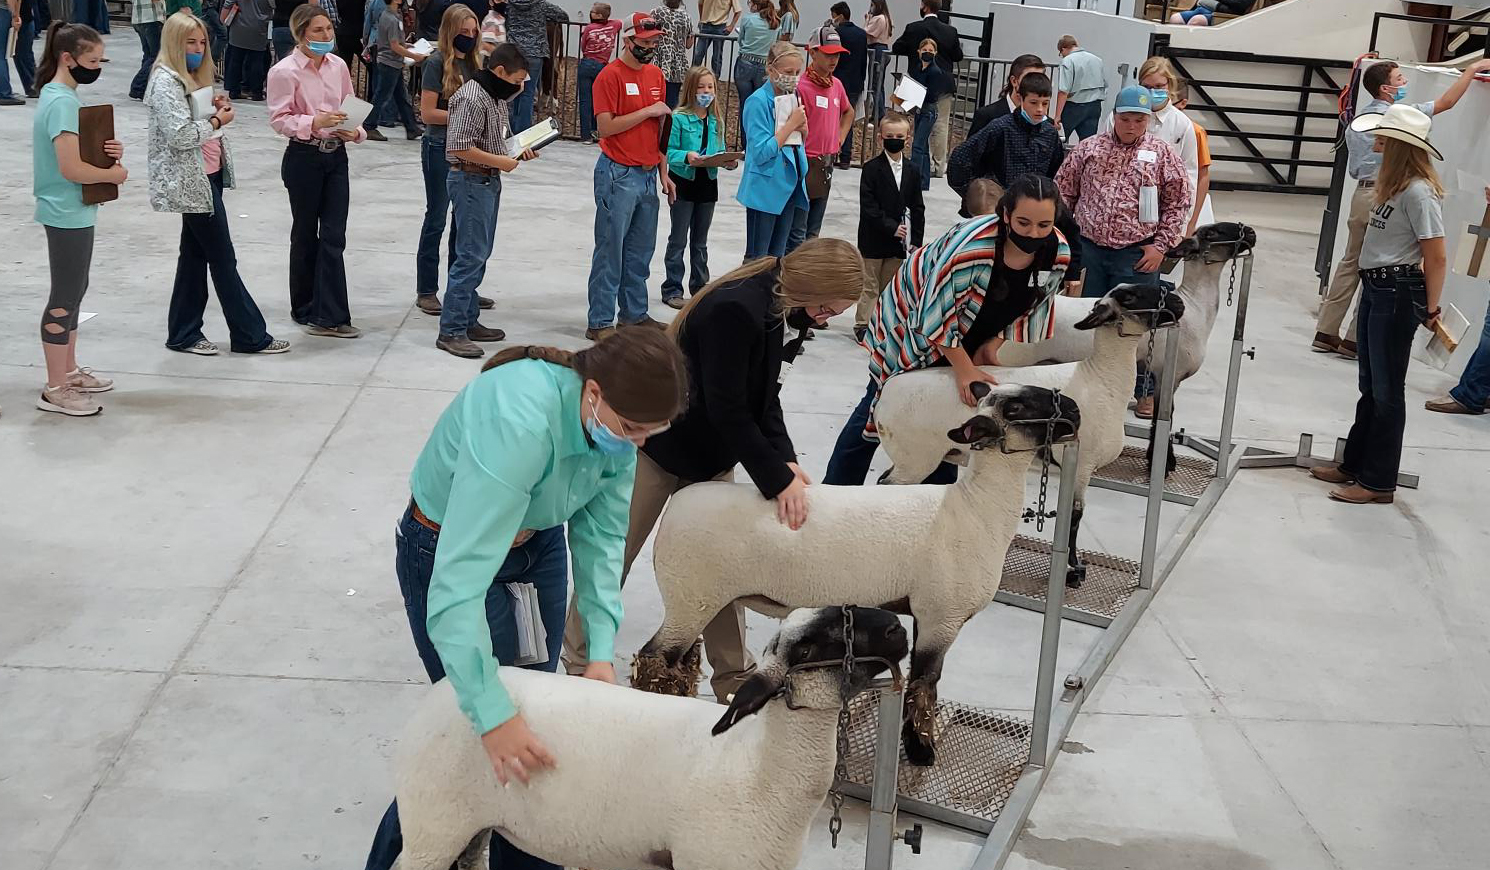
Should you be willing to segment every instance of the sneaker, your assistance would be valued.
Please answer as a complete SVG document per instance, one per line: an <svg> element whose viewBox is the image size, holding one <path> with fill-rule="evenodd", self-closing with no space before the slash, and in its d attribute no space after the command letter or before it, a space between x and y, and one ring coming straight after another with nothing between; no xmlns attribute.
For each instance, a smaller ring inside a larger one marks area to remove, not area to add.
<svg viewBox="0 0 1490 870"><path fill-rule="evenodd" d="M442 311L442 305L439 297L435 294L419 294L416 300L416 307L421 311L429 315L436 316L440 315Z"/></svg>
<svg viewBox="0 0 1490 870"><path fill-rule="evenodd" d="M1341 340L1336 351L1340 356L1348 360L1356 360L1358 355L1357 352L1357 346L1355 342L1347 340Z"/></svg>
<svg viewBox="0 0 1490 870"><path fill-rule="evenodd" d="M597 328L588 328L585 333L585 338L593 342L597 342L605 340L615 334L616 330L615 326L609 326Z"/></svg>
<svg viewBox="0 0 1490 870"><path fill-rule="evenodd" d="M99 414L103 408L91 396L70 385L64 385L56 388L44 387L37 400L36 407L40 410L63 414L69 416L89 416Z"/></svg>
<svg viewBox="0 0 1490 870"><path fill-rule="evenodd" d="M673 297L668 297L663 300L664 304L675 310L680 310L685 306L686 302L682 296L671 296Z"/></svg>
<svg viewBox="0 0 1490 870"><path fill-rule="evenodd" d="M439 335L435 343L436 347L458 357L465 358L479 358L484 356L484 351L467 336L455 336Z"/></svg>
<svg viewBox="0 0 1490 870"><path fill-rule="evenodd" d="M1336 336L1320 332L1317 332L1311 344L1311 348L1314 352L1325 353L1335 352L1341 344L1341 340Z"/></svg>
<svg viewBox="0 0 1490 870"><path fill-rule="evenodd" d="M1484 409L1474 410L1465 406L1448 394L1425 403L1426 410L1439 413L1469 415L1479 415L1484 413Z"/></svg>
<svg viewBox="0 0 1490 870"><path fill-rule="evenodd" d="M218 354L219 350L218 346L204 338L199 340L192 345L184 347L169 347L167 348L178 352L209 356Z"/></svg>
<svg viewBox="0 0 1490 870"><path fill-rule="evenodd" d="M495 300L491 298L478 295L478 307L482 310L490 310L495 308Z"/></svg>
<svg viewBox="0 0 1490 870"><path fill-rule="evenodd" d="M467 337L471 340L477 342L499 342L506 340L506 333L500 328L490 328L478 323L467 329Z"/></svg>
<svg viewBox="0 0 1490 870"><path fill-rule="evenodd" d="M371 128L367 130L366 137L367 140L372 141L384 142L388 141L386 136L377 128Z"/></svg>
<svg viewBox="0 0 1490 870"><path fill-rule="evenodd" d="M114 380L96 376L91 368L81 367L67 374L67 381L68 385L82 392L89 393L98 393L110 391L114 386Z"/></svg>
<svg viewBox="0 0 1490 870"><path fill-rule="evenodd" d="M360 338L361 330L349 324L343 324L335 327L327 327L315 325L309 325L305 327L305 333L314 336L350 339Z"/></svg>
<svg viewBox="0 0 1490 870"><path fill-rule="evenodd" d="M26 105L25 100L14 97L5 97L0 99L0 106L22 106Z"/></svg>
<svg viewBox="0 0 1490 870"><path fill-rule="evenodd" d="M642 318L627 325L637 327L648 327L663 330L667 329L666 325L648 316L644 315Z"/></svg>
<svg viewBox="0 0 1490 870"><path fill-rule="evenodd" d="M1152 419L1154 415L1155 400L1153 396L1145 396L1137 400L1134 409L1134 415L1140 419Z"/></svg>
<svg viewBox="0 0 1490 870"><path fill-rule="evenodd" d="M269 345L259 350L246 352L252 354L278 354L290 351L290 343L285 340L272 340Z"/></svg>

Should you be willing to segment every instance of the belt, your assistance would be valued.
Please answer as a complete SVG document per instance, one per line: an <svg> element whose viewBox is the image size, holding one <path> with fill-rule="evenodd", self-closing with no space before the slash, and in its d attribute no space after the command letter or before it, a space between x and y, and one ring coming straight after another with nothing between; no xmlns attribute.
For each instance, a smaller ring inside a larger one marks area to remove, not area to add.
<svg viewBox="0 0 1490 870"><path fill-rule="evenodd" d="M1358 189L1373 189L1376 183L1375 180L1364 180L1358 182Z"/></svg>
<svg viewBox="0 0 1490 870"><path fill-rule="evenodd" d="M411 497L410 504L411 515L416 522L437 534L441 532L441 526L430 519L423 512L415 501ZM511 548L516 548L528 542L535 535L535 530L521 530L514 539Z"/></svg>
<svg viewBox="0 0 1490 870"><path fill-rule="evenodd" d="M1360 274L1368 279L1381 281L1392 280L1402 277L1411 277L1422 274L1420 267L1416 264L1398 264L1393 265L1360 270Z"/></svg>
<svg viewBox="0 0 1490 870"><path fill-rule="evenodd" d="M456 162L451 165L454 170L473 175L490 177L496 176L501 172L497 168L485 165L463 162Z"/></svg>
<svg viewBox="0 0 1490 870"><path fill-rule="evenodd" d="M339 139L319 139L309 140L291 139L289 144L312 148L324 153L333 153L342 147L344 143Z"/></svg>
<svg viewBox="0 0 1490 870"><path fill-rule="evenodd" d="M766 63L767 59L766 55L758 55L741 53L739 56L740 59L763 65Z"/></svg>

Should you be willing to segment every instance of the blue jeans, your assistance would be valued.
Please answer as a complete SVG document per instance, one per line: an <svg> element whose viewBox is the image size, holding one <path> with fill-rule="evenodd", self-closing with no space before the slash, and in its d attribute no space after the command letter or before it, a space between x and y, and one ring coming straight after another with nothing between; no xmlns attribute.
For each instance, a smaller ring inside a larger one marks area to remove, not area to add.
<svg viewBox="0 0 1490 870"><path fill-rule="evenodd" d="M787 210L779 215L747 208L746 242L744 260L748 261L767 256L781 257L785 255L790 236L797 214L806 210L786 206Z"/></svg>
<svg viewBox="0 0 1490 870"><path fill-rule="evenodd" d="M562 526L537 532L529 541L512 550L494 578L485 602L494 658L505 667L517 657L517 637L511 598L504 584L511 582L534 583L539 598L540 616L548 636L548 662L527 667L552 673L558 665L564 625L567 590L567 549ZM398 526L396 571L416 649L432 683L436 683L445 677L444 667L427 632L428 594L439 534L416 521L407 509ZM403 847L396 800L381 819L366 865L367 870L390 870ZM558 866L525 854L493 832L489 867L493 870L562 870Z"/></svg>
<svg viewBox="0 0 1490 870"><path fill-rule="evenodd" d="M734 81L738 94L739 101L740 127L743 132L743 113L746 100L758 89L766 84L767 77L764 63L749 56L741 55L735 60Z"/></svg>
<svg viewBox="0 0 1490 870"><path fill-rule="evenodd" d="M216 12L204 9L204 14L202 18L207 27L210 43L210 50L215 63L221 65L229 36L227 27L221 23L220 10Z"/></svg>
<svg viewBox="0 0 1490 870"><path fill-rule="evenodd" d="M717 80L721 72L725 44L725 40L718 38L727 35L728 25L720 24L702 23L697 26L698 37L693 50L692 66L698 66L702 64L706 52L712 53L711 68Z"/></svg>
<svg viewBox="0 0 1490 870"><path fill-rule="evenodd" d="M226 51L226 60L224 74L224 88L231 99L238 99L245 93L261 95L265 92L269 55L268 50L252 51L229 45Z"/></svg>
<svg viewBox="0 0 1490 870"><path fill-rule="evenodd" d="M683 296L684 250L688 251L690 272L688 283L688 294L694 295L709 282L707 238L715 207L715 202L698 203L679 200L670 206L671 229L665 253L666 276L662 286L662 298L665 300Z"/></svg>
<svg viewBox="0 0 1490 870"><path fill-rule="evenodd" d="M510 129L514 135L530 128L534 122L534 110L537 92L542 80L544 58L529 59L529 77L522 90L511 103Z"/></svg>
<svg viewBox="0 0 1490 870"><path fill-rule="evenodd" d="M444 236L451 203L449 189L450 166L446 158L446 141L443 128L427 128L422 144L422 167L426 205L416 257L416 295L435 295L439 289L440 246ZM452 223L448 257L448 268L453 272L456 256L458 235Z"/></svg>
<svg viewBox="0 0 1490 870"><path fill-rule="evenodd" d="M597 76L604 68L604 64L591 58L583 58L579 61L578 72L578 99L580 122L580 137L582 141L590 140L595 129L595 116L593 108L593 85Z"/></svg>
<svg viewBox="0 0 1490 870"><path fill-rule="evenodd" d="M446 293L440 317L440 334L444 336L465 336L468 329L477 323L479 312L479 297L477 292L482 282L493 247L502 183L499 175L480 176L451 168L448 173L448 189L454 217L452 244L456 258L450 269Z"/></svg>
<svg viewBox="0 0 1490 870"><path fill-rule="evenodd" d="M1102 112L1102 100L1092 102L1080 103L1068 102L1065 106L1061 117L1062 127L1067 134L1075 133L1079 141L1096 135Z"/></svg>
<svg viewBox="0 0 1490 870"><path fill-rule="evenodd" d="M877 126L886 109L887 101L884 85L885 74L889 67L889 46L875 45L870 47L866 86L873 101L866 105L866 114Z"/></svg>
<svg viewBox="0 0 1490 870"><path fill-rule="evenodd" d="M168 332L166 347L183 351L204 338L202 331L209 271L229 331L231 351L242 353L258 352L274 340L267 330L265 320L239 274L222 194L223 182L220 171L209 176L213 197L213 213L183 214L177 269L168 312Z"/></svg>
<svg viewBox="0 0 1490 870"><path fill-rule="evenodd" d="M13 17L8 7L0 4L0 54L3 55L5 47L7 46L11 27L13 23ZM14 98L9 76L9 59L0 55L0 99L1 98ZM18 45L20 40L18 35Z"/></svg>
<svg viewBox="0 0 1490 870"><path fill-rule="evenodd" d="M130 99L142 99L160 46L163 24L159 22L132 25L140 41L142 52L142 59L140 69L132 79L129 90Z"/></svg>
<svg viewBox="0 0 1490 870"><path fill-rule="evenodd" d="M1134 270L1143 253L1139 245L1116 249L1103 247L1083 238L1082 243L1082 264L1086 275L1082 296L1094 298L1104 296L1115 287L1123 283L1155 284L1159 282L1159 272L1138 272Z"/></svg>
<svg viewBox="0 0 1490 870"><path fill-rule="evenodd" d="M827 196L810 201L807 209L796 209L786 249L786 253L794 252L804 241L819 237L828 202Z"/></svg>
<svg viewBox="0 0 1490 870"><path fill-rule="evenodd" d="M371 101L374 107L364 122L364 128L370 131L377 129L379 119L391 109L396 111L406 130L412 132L417 129L417 124L410 101L408 90L404 86L401 68L388 67L380 63L373 65L374 95Z"/></svg>
<svg viewBox="0 0 1490 870"><path fill-rule="evenodd" d="M1361 487L1377 492L1393 492L1396 488L1406 419L1405 384L1413 338L1419 324L1413 308L1414 299L1426 306L1426 288L1421 278L1413 281L1374 283L1363 274L1357 313L1359 388L1361 395L1339 469L1355 478Z"/></svg>
<svg viewBox="0 0 1490 870"><path fill-rule="evenodd" d="M76 0L73 13L75 22L89 25L101 34L109 34L111 30L106 0Z"/></svg>
<svg viewBox="0 0 1490 870"><path fill-rule="evenodd" d="M930 139L938 117L934 104L931 108L922 108L917 114L914 127L911 160L921 174L921 187L923 191L929 190L931 177Z"/></svg>
<svg viewBox="0 0 1490 870"><path fill-rule="evenodd" d="M870 417L870 408L877 392L876 382L871 378L865 395L850 417L837 439L822 482L829 485L861 485L865 482L879 442L866 440L862 435ZM957 476L957 466L944 462L923 482L927 484L948 485L955 483Z"/></svg>
<svg viewBox="0 0 1490 870"><path fill-rule="evenodd" d="M615 322L618 305L620 321L629 325L648 317L647 285L650 274L650 262L655 249L659 208L656 168L621 165L602 153L598 158L594 172L594 194L596 209L592 263L588 283L588 327L597 329L610 326Z"/></svg>
<svg viewBox="0 0 1490 870"><path fill-rule="evenodd" d="M29 94L35 89L35 62L32 44L36 35L35 22L27 22L21 25L17 38L14 61L19 79L23 90Z"/></svg>
<svg viewBox="0 0 1490 870"><path fill-rule="evenodd" d="M292 30L288 27L276 27L272 28L271 35L275 58L276 62L285 58L294 50L296 43Z"/></svg>
<svg viewBox="0 0 1490 870"><path fill-rule="evenodd" d="M1490 397L1490 311L1488 311L1479 344L1462 375L1459 383L1450 393L1452 398L1471 411L1478 411L1484 408Z"/></svg>

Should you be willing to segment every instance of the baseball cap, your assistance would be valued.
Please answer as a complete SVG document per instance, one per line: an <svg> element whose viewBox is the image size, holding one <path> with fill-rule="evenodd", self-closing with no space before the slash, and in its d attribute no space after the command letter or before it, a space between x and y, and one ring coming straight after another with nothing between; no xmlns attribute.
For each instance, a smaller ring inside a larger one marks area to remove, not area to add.
<svg viewBox="0 0 1490 870"><path fill-rule="evenodd" d="M1153 115L1152 102L1152 96L1148 89L1135 85L1130 85L1122 89L1117 96L1115 104L1114 113L1139 113L1147 115Z"/></svg>
<svg viewBox="0 0 1490 870"><path fill-rule="evenodd" d="M651 15L644 13L634 13L630 17L623 33L624 36L644 39L662 35L664 31L659 26L655 19Z"/></svg>
<svg viewBox="0 0 1490 870"><path fill-rule="evenodd" d="M830 25L817 27L808 38L807 46L808 50L818 50L829 54L844 53L848 51L842 44L841 39L836 29Z"/></svg>

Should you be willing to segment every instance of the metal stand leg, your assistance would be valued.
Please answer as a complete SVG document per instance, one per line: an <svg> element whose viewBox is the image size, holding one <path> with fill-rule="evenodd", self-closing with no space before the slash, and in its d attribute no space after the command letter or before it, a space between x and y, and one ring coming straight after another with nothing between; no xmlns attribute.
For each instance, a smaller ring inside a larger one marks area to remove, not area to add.
<svg viewBox="0 0 1490 870"><path fill-rule="evenodd" d="M902 718L904 689L903 684L898 691L888 686L879 693L878 717L865 863L865 870L892 870L894 845L897 838L896 824L898 773L900 750L900 725Z"/></svg>
<svg viewBox="0 0 1490 870"><path fill-rule="evenodd" d="M1164 499L1166 470L1169 453L1177 358L1178 341L1172 339L1166 342L1166 358L1164 375L1159 386L1155 407L1152 456L1150 462L1150 482L1148 494L1139 581L1139 588L1147 590L1153 588L1161 510Z"/></svg>
<svg viewBox="0 0 1490 870"><path fill-rule="evenodd" d="M1238 390L1242 356L1247 352L1243 348L1250 293L1253 261L1251 254L1243 258L1241 284L1236 303L1236 312L1226 391L1220 432L1216 444L1216 476L1224 476L1234 446L1232 441L1236 399Z"/></svg>
<svg viewBox="0 0 1490 870"><path fill-rule="evenodd" d="M1060 633L1066 588L1065 584L1076 483L1076 472L1079 462L1079 442L1073 441L1062 446L1060 485L1056 526L1054 534L1046 600L1043 617L1039 666L1032 722L1029 764L1043 768L1049 761L1049 736Z"/></svg>

